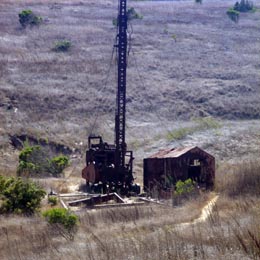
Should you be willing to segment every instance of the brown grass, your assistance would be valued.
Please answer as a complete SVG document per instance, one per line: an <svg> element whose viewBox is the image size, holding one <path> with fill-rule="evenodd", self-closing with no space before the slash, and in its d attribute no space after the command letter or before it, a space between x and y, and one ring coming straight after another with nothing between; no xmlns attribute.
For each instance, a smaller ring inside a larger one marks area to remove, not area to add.
<svg viewBox="0 0 260 260"><path fill-rule="evenodd" d="M80 2L64 1L44 1L26 0L19 3L15 0L5 0L0 2L0 99L0 117L1 145L8 152L1 152L1 167L6 176L15 171L17 160L10 160L10 154L17 159L17 152L9 150L7 133L28 132L35 136L44 135L73 146L84 139L93 119L95 110L102 104L96 131L113 139L112 125L115 93L114 72L110 75L108 87L103 89L104 82L115 32L111 21L116 15L116 1L84 0ZM259 102L259 47L258 40L260 12L242 15L239 25L232 23L226 16L225 11L234 1L217 1L200 5L185 1L130 1L131 5L145 17L134 24L134 49L137 62L132 55L129 59L128 112L128 126L135 137L144 138L143 134L165 131L162 126L158 127L152 125L149 132L144 122L158 122L158 113L167 121L210 115L225 118L259 118L260 111ZM236 166L230 164L220 168L217 175L217 191L222 194L208 221L179 231L174 227L179 223L195 220L206 200L193 201L180 208L144 207L98 211L85 211L78 213L80 217L79 229L72 242L51 227L40 217L0 216L0 259L172 259L259 259L260 214L259 187L259 162L249 162ZM26 8L31 8L45 19L43 25L38 28L21 30L17 17L18 12ZM236 142L220 139L219 145L213 142L213 150L222 158L232 157L239 148L239 140L233 138ZM71 51L66 54L51 53L53 42L64 38L70 39L73 45ZM65 190L67 185L46 180L46 188L52 185ZM247 137L241 131L239 139L245 139L251 148L252 138L250 130ZM141 85L136 68L137 63L146 86ZM7 109L8 105L18 108L17 114ZM146 146L150 139L145 137L139 146ZM159 148L152 142L146 152ZM177 35L176 42L172 39L171 34ZM248 148L239 151L247 152Z"/></svg>
<svg viewBox="0 0 260 260"><path fill-rule="evenodd" d="M259 118L258 75L258 59L259 45L255 44L257 40L259 13L245 14L237 25L231 22L226 15L226 10L233 1L220 1L198 5L191 2L165 1L159 3L155 1L132 1L128 3L144 16L144 20L134 21L133 47L135 57L131 54L129 58L128 97L128 117L138 122L158 120L156 113L169 120L211 115L224 118ZM0 61L0 92L8 102L16 105L19 120L15 120L12 126L6 125L6 131L20 130L26 121L26 126L45 130L47 125L51 133L69 131L73 134L75 129L79 129L81 138L85 135L86 127L92 125L94 110L99 109L101 102L99 126L97 130L113 137L110 127L101 123L113 121L114 117L115 82L115 68L112 69L107 88L104 88L104 80L108 69L111 50L116 32L111 20L116 16L117 7L115 1L58 1L37 1L29 0L21 2L5 0L1 1L0 32L2 36L0 43L1 56ZM38 28L21 29L18 20L18 12L25 8L30 8L44 18L44 23ZM51 51L54 41L65 38L72 42L72 50L65 54L58 54ZM142 86L136 67L136 62L146 86ZM11 114L5 112L4 117L9 118ZM176 43L172 38L172 34L177 36ZM79 135L74 134L75 139Z"/></svg>
<svg viewBox="0 0 260 260"><path fill-rule="evenodd" d="M218 192L224 193L231 197L238 196L244 196L249 195L258 196L260 193L260 161L259 160L255 161L248 161L242 162L235 164L225 164L220 167L219 168L216 175L216 188Z"/></svg>
<svg viewBox="0 0 260 260"><path fill-rule="evenodd" d="M228 218L223 216L224 209L219 208L226 202L226 198L222 197L207 222L202 223L179 230L174 228L178 214L174 209L167 209L160 207L145 207L113 209L80 213L80 222L79 229L73 241L69 240L59 232L50 227L41 218L25 218L14 216L7 218L1 218L1 236L0 240L1 250L1 259L49 259L50 255L54 259L98 259L222 259L259 259L259 228L259 206L259 199L254 199L249 203L247 212L243 208L244 200L229 201L230 206L236 208ZM186 207L186 214L190 211Z"/></svg>

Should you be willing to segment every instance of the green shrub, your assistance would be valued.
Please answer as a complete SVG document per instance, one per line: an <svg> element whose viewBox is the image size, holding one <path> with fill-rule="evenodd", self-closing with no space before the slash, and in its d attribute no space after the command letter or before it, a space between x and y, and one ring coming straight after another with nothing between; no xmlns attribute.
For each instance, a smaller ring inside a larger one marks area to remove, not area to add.
<svg viewBox="0 0 260 260"><path fill-rule="evenodd" d="M210 129L217 129L221 127L221 125L219 121L211 117L203 117L201 118L196 118L193 120L196 125L189 127L184 127L177 129L174 130L170 132L168 132L166 137L168 141L175 140L180 140L186 137L187 135L192 134L196 132L205 130Z"/></svg>
<svg viewBox="0 0 260 260"><path fill-rule="evenodd" d="M188 179L184 181L179 180L176 184L175 187L175 193L178 195L184 195L189 193L193 191L195 187L195 182L190 179Z"/></svg>
<svg viewBox="0 0 260 260"><path fill-rule="evenodd" d="M215 129L220 128L221 126L220 122L217 120L209 116L206 117L196 118L195 117L194 122L198 124L198 130Z"/></svg>
<svg viewBox="0 0 260 260"><path fill-rule="evenodd" d="M189 127L183 127L172 131L168 133L167 134L167 138L169 141L172 140L180 140L187 136L187 135L191 134L196 131L195 128Z"/></svg>
<svg viewBox="0 0 260 260"><path fill-rule="evenodd" d="M254 10L254 6L252 2L247 0L241 0L240 2L236 2L233 8L235 11L242 12L247 12L252 11Z"/></svg>
<svg viewBox="0 0 260 260"><path fill-rule="evenodd" d="M112 20L112 24L115 26L119 25L118 24L118 19L117 18L113 18Z"/></svg>
<svg viewBox="0 0 260 260"><path fill-rule="evenodd" d="M238 22L239 18L240 12L246 12L255 11L255 9L256 9L251 1L245 0L241 0L240 2L236 2L233 8L229 8L226 13L232 21L237 22Z"/></svg>
<svg viewBox="0 0 260 260"><path fill-rule="evenodd" d="M29 25L30 25L34 26L32 25L39 25L42 21L42 17L38 16L35 15L32 11L28 9L29 10L25 10L21 11L18 15L19 17L19 21L23 28L24 26L24 28Z"/></svg>
<svg viewBox="0 0 260 260"><path fill-rule="evenodd" d="M21 152L20 151L19 157L18 174L19 176L23 174L28 175L38 172L39 168L36 164L35 162L35 158L39 156L36 155L40 152L40 146L27 146L27 144Z"/></svg>
<svg viewBox="0 0 260 260"><path fill-rule="evenodd" d="M0 176L0 196L2 203L0 209L1 213L16 213L33 214L40 206L41 201L47 193L36 184L28 180L24 180L21 178L7 178Z"/></svg>
<svg viewBox="0 0 260 260"><path fill-rule="evenodd" d="M19 155L19 163L17 171L18 176L46 176L51 175L56 177L60 175L64 169L69 163L69 157L62 155L51 158L50 152L38 145L34 146L31 146L27 143L25 143L25 147L22 150Z"/></svg>
<svg viewBox="0 0 260 260"><path fill-rule="evenodd" d="M138 19L143 19L143 16L136 12L136 10L132 7L127 10L127 16L129 22L129 20Z"/></svg>
<svg viewBox="0 0 260 260"><path fill-rule="evenodd" d="M47 219L48 223L53 224L59 224L63 226L67 231L73 231L73 230L76 226L78 222L78 217L73 213L63 208L56 208L45 211L43 214L43 216Z"/></svg>
<svg viewBox="0 0 260 260"><path fill-rule="evenodd" d="M67 52L71 47L71 42L68 40L64 40L56 42L54 47L53 50L57 52Z"/></svg>
<svg viewBox="0 0 260 260"><path fill-rule="evenodd" d="M233 21L237 23L239 19L239 16L240 12L233 9L234 8L229 8L227 12L226 12L229 18Z"/></svg>
<svg viewBox="0 0 260 260"><path fill-rule="evenodd" d="M136 19L143 19L143 16L136 12L136 10L132 7L128 9L127 12L127 17L128 21L130 21ZM118 24L118 18L113 18L112 22L114 26L117 26Z"/></svg>
<svg viewBox="0 0 260 260"><path fill-rule="evenodd" d="M50 170L53 175L56 175L62 172L69 164L69 158L67 156L61 155L56 157L55 157L50 160Z"/></svg>
<svg viewBox="0 0 260 260"><path fill-rule="evenodd" d="M58 204L58 200L57 197L53 196L49 196L48 199L48 203L52 205L50 206L54 206Z"/></svg>

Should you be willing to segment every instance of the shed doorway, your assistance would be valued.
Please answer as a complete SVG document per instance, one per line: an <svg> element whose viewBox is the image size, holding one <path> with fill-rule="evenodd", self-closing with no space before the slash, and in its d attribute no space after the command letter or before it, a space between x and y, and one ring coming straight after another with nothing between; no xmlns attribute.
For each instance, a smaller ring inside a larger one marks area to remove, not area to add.
<svg viewBox="0 0 260 260"><path fill-rule="evenodd" d="M188 178L189 178L198 183L200 182L201 172L201 164L199 159L194 159L196 160L192 160L192 161L188 168Z"/></svg>

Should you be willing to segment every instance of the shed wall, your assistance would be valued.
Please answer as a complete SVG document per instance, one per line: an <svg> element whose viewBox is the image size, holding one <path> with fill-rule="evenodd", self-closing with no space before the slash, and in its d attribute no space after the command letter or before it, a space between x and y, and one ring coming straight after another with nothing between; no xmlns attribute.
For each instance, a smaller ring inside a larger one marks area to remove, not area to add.
<svg viewBox="0 0 260 260"><path fill-rule="evenodd" d="M147 191L156 186L162 189L166 189L171 187L179 180L184 180L189 178L191 164L196 160L200 160L200 173L196 181L201 185L206 187L204 188L212 188L214 184L215 172L215 161L214 157L208 154L199 148L196 148L176 158L148 158L144 159L144 189Z"/></svg>

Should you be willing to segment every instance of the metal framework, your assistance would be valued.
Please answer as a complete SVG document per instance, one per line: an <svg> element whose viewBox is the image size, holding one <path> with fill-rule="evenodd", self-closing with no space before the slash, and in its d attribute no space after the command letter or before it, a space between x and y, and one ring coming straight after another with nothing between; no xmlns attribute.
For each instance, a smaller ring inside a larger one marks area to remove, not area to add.
<svg viewBox="0 0 260 260"><path fill-rule="evenodd" d="M86 152L86 166L82 171L82 176L86 181L87 187L94 187L94 190L98 192L107 192L116 190L122 194L128 194L131 192L138 194L140 193L140 185L134 184L133 171L133 152L128 150L125 140L126 105L126 80L127 58L127 47L128 43L127 38L127 22L128 18L127 9L127 0L119 0L119 7L117 20L118 24L117 29L117 41L115 45L117 49L117 55L118 75L116 104L115 125L115 140L114 144L109 144L103 141L102 136L89 136L88 140L89 148Z"/></svg>
<svg viewBox="0 0 260 260"><path fill-rule="evenodd" d="M127 0L119 0L118 28L118 33L117 38L118 42L116 46L118 54L118 78L117 101L117 106L115 122L115 133L116 141L115 139L116 149L116 166L119 169L125 167L125 155L126 151L125 134L125 129L126 97L126 78L127 56Z"/></svg>

